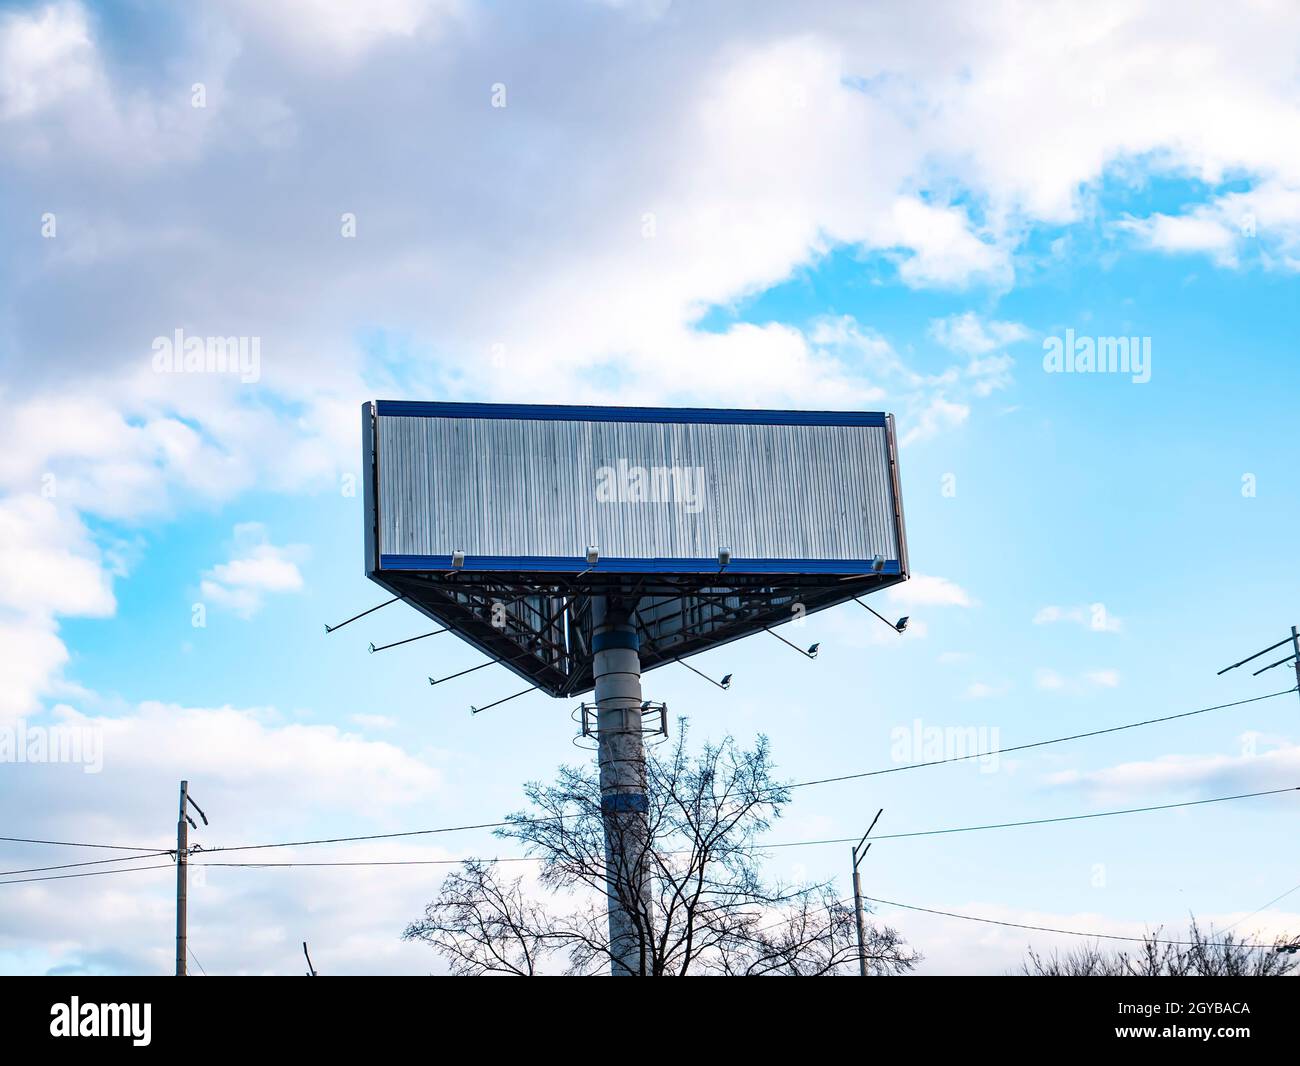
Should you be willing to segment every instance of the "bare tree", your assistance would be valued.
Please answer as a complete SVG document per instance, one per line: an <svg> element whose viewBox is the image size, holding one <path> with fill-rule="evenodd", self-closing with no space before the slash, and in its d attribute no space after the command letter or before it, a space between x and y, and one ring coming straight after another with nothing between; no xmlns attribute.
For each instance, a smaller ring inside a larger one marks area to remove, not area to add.
<svg viewBox="0 0 1300 1066"><path fill-rule="evenodd" d="M765 737L744 751L730 737L692 757L686 749L684 722L681 735L663 757L652 752L645 760L649 816L634 821L603 810L598 775L592 767L562 767L554 784L531 783L524 788L533 810L512 815L497 836L515 842L538 861L537 885L551 896L551 908L529 899L522 877L503 882L494 863L471 861L446 879L438 897L403 937L428 943L449 960L456 974L536 974L543 959L572 975L608 971L612 958L606 907L612 897L628 911L636 931L640 975L831 975L857 969L857 948L853 904L837 899L831 883L789 884L765 881L760 866L762 838L790 801L789 789L773 782L770 751ZM910 971L920 959L891 927L869 926L867 952L872 973L895 974ZM607 854L606 830L615 842Z"/></svg>
<svg viewBox="0 0 1300 1066"><path fill-rule="evenodd" d="M1097 945L1088 945L1062 954L1055 952L1050 956L1041 955L1031 948L1022 967L1022 973L1031 976L1284 976L1300 966L1300 939L1281 937L1266 945L1257 945L1230 932L1215 934L1213 927L1204 932L1193 917L1185 943L1173 943L1162 938L1160 929L1143 937L1141 945L1133 950L1105 951Z"/></svg>
<svg viewBox="0 0 1300 1066"><path fill-rule="evenodd" d="M539 963L558 947L558 942L547 933L548 919L544 909L524 896L522 878L503 884L495 878L495 863L470 859L444 880L437 903L427 907L425 920L407 927L404 938L425 940L449 959L454 975L479 975L493 973L521 976L537 976Z"/></svg>

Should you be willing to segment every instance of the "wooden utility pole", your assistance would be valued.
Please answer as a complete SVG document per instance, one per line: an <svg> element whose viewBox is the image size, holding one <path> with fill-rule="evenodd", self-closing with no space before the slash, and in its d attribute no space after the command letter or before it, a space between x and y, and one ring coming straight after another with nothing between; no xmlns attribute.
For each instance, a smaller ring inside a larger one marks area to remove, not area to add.
<svg viewBox="0 0 1300 1066"><path fill-rule="evenodd" d="M183 779L180 783L180 793L177 832L176 944L176 976L186 976L187 894L187 867L188 833L187 812L188 782Z"/></svg>

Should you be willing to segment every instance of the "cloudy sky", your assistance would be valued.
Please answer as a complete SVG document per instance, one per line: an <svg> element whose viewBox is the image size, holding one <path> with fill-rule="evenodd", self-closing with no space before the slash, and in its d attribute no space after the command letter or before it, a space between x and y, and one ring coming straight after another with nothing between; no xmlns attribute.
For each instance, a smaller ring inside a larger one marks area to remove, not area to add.
<svg viewBox="0 0 1300 1066"><path fill-rule="evenodd" d="M534 695L472 720L467 707L519 687L500 669L431 691L424 677L479 661L448 638L369 657L365 645L422 632L420 619L395 607L327 639L322 628L382 598L363 576L358 472L360 403L382 398L884 409L898 415L914 580L882 604L916 620L901 641L852 604L806 622L824 652L813 664L758 638L708 654L698 665L737 678L725 695L680 668L648 675L647 694L690 716L696 738L769 734L783 773L798 780L925 758L912 736L966 727L1007 746L1279 691L1288 677L1214 671L1285 636L1296 618L1295 333L1300 255L1300 12L1279 2L1179 11L1157 4L724 4L295 0L185 5L61 1L0 6L0 665L0 732L59 728L102 743L102 761L0 765L0 836L165 847L174 830L177 781L185 776L213 823L195 838L212 846L487 822L520 805L519 784L572 759L570 705ZM1300 880L1287 848L1297 800L1285 796L1070 824L880 843L864 868L868 895L988 918L1128 935L1195 915L1250 932L1300 931L1300 892L1252 915ZM783 842L856 835L882 806L881 831L900 832L1178 802L1300 784L1294 696L1013 756L801 791L779 829ZM300 973L302 939L325 973L428 973L437 960L398 935L437 889L439 867L212 868L194 876L190 943L209 973ZM0 972L169 972L173 955L170 873L143 871L0 886ZM880 907L939 972L1001 973L1060 938ZM277 852L278 860L440 859L499 853L490 835L469 833ZM156 341L183 335L255 338L257 366L243 375L165 373ZM1064 338L1133 338L1144 365L1094 374L1044 361ZM774 874L846 878L846 846L774 851ZM104 857L83 849L3 843L6 872Z"/></svg>

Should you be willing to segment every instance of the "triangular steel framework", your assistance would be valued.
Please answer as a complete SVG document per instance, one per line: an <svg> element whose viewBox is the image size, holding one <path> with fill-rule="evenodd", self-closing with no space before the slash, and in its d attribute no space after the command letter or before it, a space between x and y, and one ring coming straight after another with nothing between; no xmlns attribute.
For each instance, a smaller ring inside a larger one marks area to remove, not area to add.
<svg viewBox="0 0 1300 1066"><path fill-rule="evenodd" d="M551 696L568 697L589 691L593 687L590 602L595 595L615 595L638 602L635 613L643 672L787 622L798 614L810 614L906 580L902 573L858 575L847 580L806 575L746 575L744 579L665 582L662 575L587 576L578 581L567 581L554 574L514 575L403 571L370 574L373 580L434 621L449 628L477 648Z"/></svg>

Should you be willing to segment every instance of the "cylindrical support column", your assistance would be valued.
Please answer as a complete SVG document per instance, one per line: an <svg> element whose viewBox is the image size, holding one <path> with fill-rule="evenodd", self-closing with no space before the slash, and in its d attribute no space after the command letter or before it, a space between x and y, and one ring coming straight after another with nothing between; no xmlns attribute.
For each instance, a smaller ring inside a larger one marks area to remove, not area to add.
<svg viewBox="0 0 1300 1066"><path fill-rule="evenodd" d="M853 855L854 862L853 875L854 899L860 976L868 976L865 934L865 929L861 893L860 875L857 864L858 858L855 848Z"/></svg>
<svg viewBox="0 0 1300 1066"><path fill-rule="evenodd" d="M642 975L650 972L650 916L646 853L648 842L648 807L642 723L639 646L629 604L599 596L593 600L594 697L597 708L598 754L607 869L609 930L613 976Z"/></svg>
<svg viewBox="0 0 1300 1066"><path fill-rule="evenodd" d="M176 976L186 976L187 900L187 871L188 827L186 819L186 811L188 782L183 780L180 785L179 815L177 829L177 876L176 899Z"/></svg>

